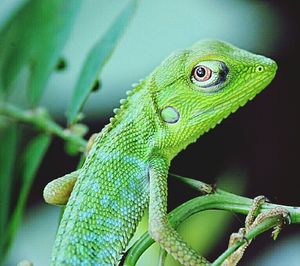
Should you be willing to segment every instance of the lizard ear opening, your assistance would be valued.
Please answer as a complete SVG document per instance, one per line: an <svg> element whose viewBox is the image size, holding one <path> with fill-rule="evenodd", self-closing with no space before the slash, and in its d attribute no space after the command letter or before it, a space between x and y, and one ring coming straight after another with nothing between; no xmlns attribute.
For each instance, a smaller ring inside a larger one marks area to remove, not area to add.
<svg viewBox="0 0 300 266"><path fill-rule="evenodd" d="M213 61L215 60L211 61L204 61L199 63L195 66L194 67L191 74L191 79L192 83L196 85L197 89L208 92L214 92L220 89L221 87L220 85L224 82L225 82L227 75L229 71L228 68L224 62L218 61Z"/></svg>
<svg viewBox="0 0 300 266"><path fill-rule="evenodd" d="M180 115L178 111L178 110L171 106L167 106L161 110L161 116L164 122L168 123L169 124L173 124L179 121Z"/></svg>

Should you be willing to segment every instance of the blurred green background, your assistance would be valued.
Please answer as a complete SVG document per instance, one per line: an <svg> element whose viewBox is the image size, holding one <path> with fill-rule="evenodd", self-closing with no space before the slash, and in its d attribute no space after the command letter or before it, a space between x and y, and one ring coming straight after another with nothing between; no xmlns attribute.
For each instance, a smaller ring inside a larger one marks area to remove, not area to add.
<svg viewBox="0 0 300 266"><path fill-rule="evenodd" d="M118 106L119 99L125 97L125 91L131 88L131 84L146 76L172 51L189 46L199 39L206 38L214 38L221 39L253 52L264 54L275 59L279 66L277 77L268 88L252 102L179 155L173 162L171 171L176 173L212 183L216 182L222 188L252 197L262 194L267 196L272 202L300 206L298 161L300 144L299 107L299 83L298 79L299 45L299 3L295 1L197 0L182 1L178 0L141 0L132 21L101 74L101 89L91 95L84 108L85 122L90 128L89 134L100 131L112 114L112 109ZM52 116L64 126L66 122L65 113L82 65L90 49L107 29L126 5L127 1L87 0L82 2L61 56L67 63L66 69L59 72L53 72L41 100L41 105L47 108ZM36 265L48 265L59 215L59 208L46 205L42 199L42 189L50 180L73 170L76 166L79 157L71 157L65 154L62 141L54 139L39 169L29 197L26 213L6 261L4 265L14 265L23 258L30 259ZM188 239L199 249L205 252L211 261L225 249L230 232L234 231L243 226L243 217L232 214L208 214L194 216L182 230ZM300 231L298 226L289 226L275 243L267 234L257 239L248 250L240 265L300 265ZM198 194L176 181L170 180L169 203L170 209ZM1 0L0 5L0 27L27 1L15 0ZM25 87L26 71L23 71L14 84L15 89L9 100L21 106L25 106ZM140 265L154 265L156 258L149 254ZM0 37L0 48L6 40ZM17 194L19 189L17 185L12 190ZM210 233L201 240L201 235L206 232ZM11 60L19 61L19 57L12 56ZM28 43L16 43L20 48Z"/></svg>

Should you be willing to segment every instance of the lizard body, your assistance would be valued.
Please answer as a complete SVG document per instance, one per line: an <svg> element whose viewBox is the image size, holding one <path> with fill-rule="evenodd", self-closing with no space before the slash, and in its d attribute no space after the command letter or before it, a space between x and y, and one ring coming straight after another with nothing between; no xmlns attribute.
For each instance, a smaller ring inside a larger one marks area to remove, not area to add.
<svg viewBox="0 0 300 266"><path fill-rule="evenodd" d="M71 177L73 189L60 224L53 251L51 265L117 265L145 210L149 205L149 233L159 244L184 265L205 265L209 262L189 247L167 221L167 181L168 169L172 159L183 149L244 104L268 85L275 75L277 67L274 61L263 56L255 55L224 42L213 40L204 40L195 44L190 48L173 53L144 80L135 87L126 100L121 101L121 106L112 120L94 140L83 167L75 173L78 177L76 182ZM54 185L45 188L45 194L48 199L63 190L61 185Z"/></svg>
<svg viewBox="0 0 300 266"><path fill-rule="evenodd" d="M116 264L133 233L145 209L148 205L149 191L148 179L149 157L150 152L147 148L145 140L150 138L154 131L153 123L145 123L152 116L144 117L139 114L149 114L148 106L141 105L125 107L132 114L128 116L117 115L111 123L105 130L105 134L97 136L87 158L86 162L81 170L62 219L56 242L53 265L112 265ZM142 131L137 125L146 124ZM144 90L138 93L144 94Z"/></svg>

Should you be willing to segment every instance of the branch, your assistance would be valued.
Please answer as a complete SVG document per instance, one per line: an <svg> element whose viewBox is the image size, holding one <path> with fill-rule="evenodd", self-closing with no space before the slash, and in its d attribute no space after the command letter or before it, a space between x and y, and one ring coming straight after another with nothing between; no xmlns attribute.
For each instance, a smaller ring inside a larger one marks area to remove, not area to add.
<svg viewBox="0 0 300 266"><path fill-rule="evenodd" d="M275 227L279 222L281 217L275 216L277 217L270 217L268 218L258 225L245 235L245 239L239 241L230 247L228 247L226 251L221 254L211 265L212 266L219 266L232 254L240 247L244 244L250 241L255 238L255 237L268 230Z"/></svg>
<svg viewBox="0 0 300 266"><path fill-rule="evenodd" d="M0 109L0 116L5 116L9 118L13 119L19 122L26 123L36 126L37 128L50 134L56 135L66 141L76 145L79 147L81 151L84 151L87 143L83 138L73 132L69 129L65 129L52 120L48 113L45 109L39 108L31 110L23 110L11 104L1 102Z"/></svg>
<svg viewBox="0 0 300 266"><path fill-rule="evenodd" d="M248 213L252 205L252 200L248 198L240 196L218 189L216 189L214 193L194 198L184 203L169 213L168 218L171 225L176 228L189 217L199 212L212 209L217 210L224 210L244 214ZM147 248L151 246L154 242L150 237L148 233L146 233L132 246L127 255L124 264L126 266L134 266L137 262L139 258ZM291 223L296 224L300 224L300 207L293 207L268 203L262 205L261 211L265 211L270 210L276 207L281 207L286 209L289 213L291 219ZM277 225L278 223L278 218L270 218L249 232L246 238L251 239L265 231ZM211 186L202 182L172 174L170 174L196 189L205 187L205 190ZM240 241L230 248L217 259L214 265L219 265L223 261L239 247L245 242Z"/></svg>

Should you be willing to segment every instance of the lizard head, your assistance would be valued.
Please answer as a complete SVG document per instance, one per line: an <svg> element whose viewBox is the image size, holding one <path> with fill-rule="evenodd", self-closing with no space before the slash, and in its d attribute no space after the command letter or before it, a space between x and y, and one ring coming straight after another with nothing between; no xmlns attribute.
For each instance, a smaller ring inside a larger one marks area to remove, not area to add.
<svg viewBox="0 0 300 266"><path fill-rule="evenodd" d="M153 79L155 84L156 106L161 118L160 146L172 148L176 146L171 153L175 154L190 143L195 141L198 137L209 130L214 127L230 114L234 112L248 101L252 99L271 82L275 75L277 68L276 63L271 59L245 51L227 43L216 40L205 40L194 44L191 48L176 52L168 57L153 73Z"/></svg>

